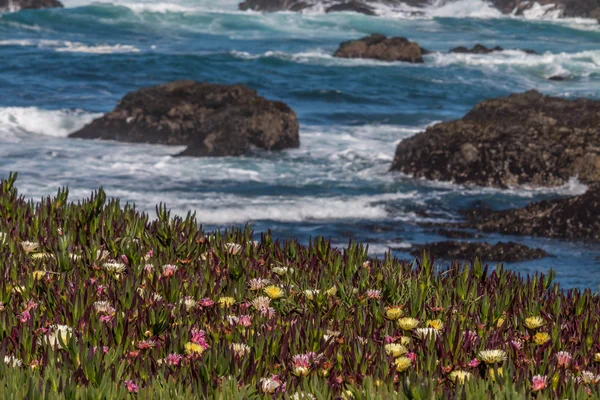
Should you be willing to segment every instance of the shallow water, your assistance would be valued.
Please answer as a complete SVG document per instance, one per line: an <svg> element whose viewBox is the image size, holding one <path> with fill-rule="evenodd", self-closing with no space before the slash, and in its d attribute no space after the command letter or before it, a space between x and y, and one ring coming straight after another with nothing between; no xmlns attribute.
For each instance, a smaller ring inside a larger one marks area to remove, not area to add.
<svg viewBox="0 0 600 400"><path fill-rule="evenodd" d="M503 17L479 0L462 0L456 5L427 9L424 16L414 17L409 9L381 10L382 18L346 13L324 15L316 8L304 14L282 13L267 15L236 11L236 1L114 2L93 3L83 0L66 0L67 9L31 11L0 15L0 176L18 170L20 192L34 198L54 193L59 186L69 185L72 199L84 197L101 184L110 195L136 203L139 209L152 212L156 203L165 202L178 213L193 211L208 229L250 223L257 232L270 229L280 237L294 236L305 242L310 236L323 235L342 246L353 240L369 242L372 256L390 251L404 258L412 245L442 239L418 222L458 220L459 211L483 200L494 208L521 206L538 199L586 191L575 179L563 188L547 190L512 189L504 191L414 180L388 172L397 143L437 121L459 118L483 99L536 88L542 92L565 97L600 98L600 26L587 20L554 20L537 9L524 18ZM212 82L248 84L267 98L282 100L297 110L301 124L301 148L277 153L238 158L186 159L171 157L182 148L69 140L65 136L108 110L128 91L176 79L194 79ZM490 55L431 54L423 65L335 59L330 56L340 42L376 32L409 37L429 50L443 52L460 45L473 46L477 41L489 46L533 49L539 56L512 50ZM557 270L557 278L565 287L598 287L600 245L541 239L515 238L521 242L544 248L556 257L508 266L522 272ZM557 73L573 77L564 83L546 80ZM485 241L516 239L490 234Z"/></svg>

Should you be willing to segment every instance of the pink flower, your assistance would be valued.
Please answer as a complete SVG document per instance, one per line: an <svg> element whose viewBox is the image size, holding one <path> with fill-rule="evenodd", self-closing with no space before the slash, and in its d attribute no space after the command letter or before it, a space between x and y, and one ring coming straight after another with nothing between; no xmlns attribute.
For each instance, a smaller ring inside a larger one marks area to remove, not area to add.
<svg viewBox="0 0 600 400"><path fill-rule="evenodd" d="M99 285L97 288L97 294L99 295L105 293L106 287L105 285Z"/></svg>
<svg viewBox="0 0 600 400"><path fill-rule="evenodd" d="M512 339L510 342L510 343L515 349L520 350L521 350L523 346L522 342L518 340Z"/></svg>
<svg viewBox="0 0 600 400"><path fill-rule="evenodd" d="M141 350L147 350L156 347L156 342L152 340L143 340L138 343L138 348Z"/></svg>
<svg viewBox="0 0 600 400"><path fill-rule="evenodd" d="M123 263L128 264L129 264L129 263L128 259L126 255L121 255L121 259Z"/></svg>
<svg viewBox="0 0 600 400"><path fill-rule="evenodd" d="M199 305L203 307L210 307L214 305L214 301L208 298L203 298L203 299L199 301Z"/></svg>
<svg viewBox="0 0 600 400"><path fill-rule="evenodd" d="M25 323L31 319L31 315L30 315L29 311L24 311L24 312L20 314L17 316L19 320L21 323Z"/></svg>
<svg viewBox="0 0 600 400"><path fill-rule="evenodd" d="M244 327L248 327L251 326L251 316L249 315L241 315L238 320L238 324Z"/></svg>
<svg viewBox="0 0 600 400"><path fill-rule="evenodd" d="M206 335L205 331L196 329L194 327L191 332L192 338L189 340L193 343L201 345L204 349L210 348L206 340Z"/></svg>
<svg viewBox="0 0 600 400"><path fill-rule="evenodd" d="M171 353L173 354L169 354L166 359L169 365L178 366L183 358L183 356L179 354L175 353Z"/></svg>
<svg viewBox="0 0 600 400"><path fill-rule="evenodd" d="M395 341L394 337L389 336L385 336L384 339L384 343L387 344L393 343Z"/></svg>
<svg viewBox="0 0 600 400"><path fill-rule="evenodd" d="M473 358L468 364L469 367L474 368L478 367L480 363L480 362L477 358Z"/></svg>
<svg viewBox="0 0 600 400"><path fill-rule="evenodd" d="M100 321L101 322L106 323L110 323L112 321L113 317L114 316L106 315L102 315L99 317Z"/></svg>
<svg viewBox="0 0 600 400"><path fill-rule="evenodd" d="M571 361L572 357L569 352L562 351L557 353L556 352L556 356L557 362L559 367L564 367L564 368L568 367Z"/></svg>
<svg viewBox="0 0 600 400"><path fill-rule="evenodd" d="M478 340L479 339L477 333L472 331L464 331L463 334L465 340L472 343L476 343Z"/></svg>
<svg viewBox="0 0 600 400"><path fill-rule="evenodd" d="M547 377L545 376L537 375L532 378L532 382L531 387L532 385L532 391L538 391L543 389L546 388L547 384Z"/></svg>
<svg viewBox="0 0 600 400"><path fill-rule="evenodd" d="M380 299L381 295L381 291L379 290L372 290L372 289L366 291L366 294L369 299Z"/></svg>
<svg viewBox="0 0 600 400"><path fill-rule="evenodd" d="M30 311L36 308L37 307L37 303L32 300L29 300L26 305L24 311Z"/></svg>
<svg viewBox="0 0 600 400"><path fill-rule="evenodd" d="M174 274L178 269L178 267L174 265L169 264L162 266L162 272L163 270L162 276L165 277L172 277Z"/></svg>
<svg viewBox="0 0 600 400"><path fill-rule="evenodd" d="M410 359L413 363L415 362L417 357L415 352L410 352L406 354L406 357Z"/></svg>
<svg viewBox="0 0 600 400"><path fill-rule="evenodd" d="M134 381L128 380L130 381L125 381L124 384L127 389L129 392L130 393L138 393L139 388L140 387L133 382Z"/></svg>

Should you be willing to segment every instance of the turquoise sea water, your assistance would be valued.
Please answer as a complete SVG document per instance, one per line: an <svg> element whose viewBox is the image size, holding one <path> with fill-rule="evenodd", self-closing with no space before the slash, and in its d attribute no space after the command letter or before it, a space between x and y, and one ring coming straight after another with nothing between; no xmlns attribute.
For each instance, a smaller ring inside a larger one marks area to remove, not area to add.
<svg viewBox="0 0 600 400"><path fill-rule="evenodd" d="M574 179L566 186L549 190L518 188L505 191L414 180L388 172L398 142L437 121L459 118L481 100L535 88L556 96L600 98L600 25L584 20L552 20L531 14L528 19L501 16L480 0L463 0L451 6L427 9L421 16L383 10L379 18L347 13L323 15L317 8L305 14L282 13L267 15L237 11L236 1L102 2L67 0L65 9L26 11L0 15L0 175L19 170L21 193L33 198L54 193L59 186L69 185L72 199L84 197L102 184L110 195L136 203L138 208L152 212L156 203L165 202L178 213L196 211L199 220L210 229L250 223L257 232L270 229L281 238L293 236L305 242L311 236L324 235L340 246L352 239L369 243L372 256L390 251L406 259L412 245L444 239L418 223L459 220L459 211L483 201L495 208L522 206L534 200L583 192L586 188ZM192 79L223 83L244 83L268 98L285 101L297 111L301 124L301 149L239 158L189 159L171 157L182 148L69 140L65 136L115 106L118 100L131 90L177 79ZM600 245L518 237L520 242L545 249L555 257L508 266L522 272L557 270L559 281L567 287L597 287L600 282ZM409 37L433 52L423 65L332 59L331 55L341 41L376 33ZM539 56L511 50L491 55L444 54L449 48L479 44L536 50ZM569 81L556 82L546 79L556 74L571 76ZM491 242L516 238L488 235L484 240Z"/></svg>

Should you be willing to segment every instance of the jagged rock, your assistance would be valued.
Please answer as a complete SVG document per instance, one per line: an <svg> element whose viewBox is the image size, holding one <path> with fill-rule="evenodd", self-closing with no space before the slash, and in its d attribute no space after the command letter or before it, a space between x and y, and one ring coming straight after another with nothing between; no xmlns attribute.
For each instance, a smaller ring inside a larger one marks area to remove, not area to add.
<svg viewBox="0 0 600 400"><path fill-rule="evenodd" d="M451 53L476 54L487 54L504 51L505 49L499 46L493 47L492 49L480 44L477 44L469 50L467 47L461 46L454 48L449 51ZM520 49L518 50L524 52L527 54L538 54L534 51L529 49Z"/></svg>
<svg viewBox="0 0 600 400"><path fill-rule="evenodd" d="M487 232L497 232L514 235L521 235L547 237L574 240L585 240L600 241L600 185L594 185L583 195L553 200L549 200L533 203L523 208L498 211L494 211L487 209L477 209L467 212L467 222L463 225Z"/></svg>
<svg viewBox="0 0 600 400"><path fill-rule="evenodd" d="M0 0L0 11L6 10L13 11L28 9L34 9L57 8L62 8L63 4L57 0Z"/></svg>
<svg viewBox="0 0 600 400"><path fill-rule="evenodd" d="M477 233L467 231L459 230L446 229L442 228L434 232L435 234L449 238L454 239L465 239L478 238L482 236Z"/></svg>
<svg viewBox="0 0 600 400"><path fill-rule="evenodd" d="M384 35L375 34L361 39L343 42L334 54L334 57L345 58L361 58L374 59L386 61L401 61L415 63L423 63L423 55L428 54L428 51L420 47L416 42L412 42L405 38L398 37L386 38Z"/></svg>
<svg viewBox="0 0 600 400"><path fill-rule="evenodd" d="M552 81L564 81L568 79L568 77L560 75L556 75L549 78L548 79Z"/></svg>
<svg viewBox="0 0 600 400"><path fill-rule="evenodd" d="M532 260L550 256L546 251L538 248L530 248L524 245L513 242L500 242L493 245L485 242L471 242L445 241L419 246L410 253L415 256L420 256L425 249L433 257L448 260L471 260L478 258L484 261L513 262Z"/></svg>
<svg viewBox="0 0 600 400"><path fill-rule="evenodd" d="M573 177L578 177L581 182L588 183L600 182L600 101L584 99L570 100L545 96L535 90L524 93L485 101L479 104L461 120L439 123L412 137L404 140L398 145L392 169L418 178L493 187L536 186L555 186L565 184Z"/></svg>
<svg viewBox="0 0 600 400"><path fill-rule="evenodd" d="M295 112L284 103L266 100L251 89L242 85L220 85L187 81L176 81L167 84L143 89L127 94L113 111L96 120L70 136L74 138L114 140L125 142L189 146L181 155L192 156L239 156L247 153L254 147L271 150L299 147L299 126Z"/></svg>

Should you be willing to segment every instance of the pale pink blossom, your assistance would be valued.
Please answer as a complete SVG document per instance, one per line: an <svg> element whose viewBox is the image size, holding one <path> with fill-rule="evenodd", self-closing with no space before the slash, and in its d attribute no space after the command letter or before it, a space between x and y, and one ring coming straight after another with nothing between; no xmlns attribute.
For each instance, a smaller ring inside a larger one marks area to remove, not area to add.
<svg viewBox="0 0 600 400"><path fill-rule="evenodd" d="M468 364L469 367L474 368L478 367L480 365L480 361L476 358L473 358Z"/></svg>
<svg viewBox="0 0 600 400"><path fill-rule="evenodd" d="M531 387L532 385L532 391L538 391L543 389L546 388L547 384L547 377L545 376L537 375L532 378L532 382Z"/></svg>
<svg viewBox="0 0 600 400"><path fill-rule="evenodd" d="M129 380L130 381L125 381L124 384L129 393L138 393L139 389L139 386L134 383L133 381Z"/></svg>

